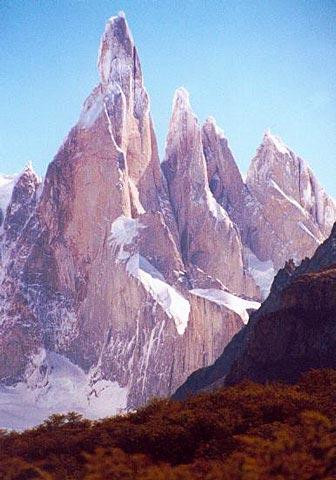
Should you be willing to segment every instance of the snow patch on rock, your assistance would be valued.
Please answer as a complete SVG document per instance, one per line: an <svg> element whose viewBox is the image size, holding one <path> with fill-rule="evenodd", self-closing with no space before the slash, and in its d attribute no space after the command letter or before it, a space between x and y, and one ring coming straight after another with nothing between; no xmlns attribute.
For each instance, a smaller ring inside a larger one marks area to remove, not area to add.
<svg viewBox="0 0 336 480"><path fill-rule="evenodd" d="M215 131L215 132L219 139L224 139L226 138L224 132L218 125L215 118L212 116L210 116L206 119L205 124L206 129L208 125L212 125Z"/></svg>
<svg viewBox="0 0 336 480"><path fill-rule="evenodd" d="M258 310L261 304L258 302L247 300L225 291L217 289L193 289L189 291L196 296L202 297L219 305L224 306L230 310L238 314L242 319L245 324L247 324L249 319L249 310Z"/></svg>
<svg viewBox="0 0 336 480"><path fill-rule="evenodd" d="M247 267L250 274L254 279L257 285L260 289L263 300L268 296L276 272L275 271L273 263L271 260L261 261L249 248L245 247L244 252L244 256L247 262Z"/></svg>
<svg viewBox="0 0 336 480"><path fill-rule="evenodd" d="M91 128L94 124L103 110L104 107L103 96L100 90L99 85L86 100L84 103L80 116L78 123L79 127L87 129Z"/></svg>
<svg viewBox="0 0 336 480"><path fill-rule="evenodd" d="M221 205L217 202L212 193L208 187L206 187L206 195L207 205L211 214L216 220L225 221L229 223L231 223L227 214Z"/></svg>
<svg viewBox="0 0 336 480"><path fill-rule="evenodd" d="M111 233L109 238L110 246L113 248L113 252L117 254L117 261L125 261L129 259L131 255L124 247L130 246L135 240L141 228L146 228L146 226L142 225L138 219L129 218L123 215L121 215L112 223L111 228Z"/></svg>
<svg viewBox="0 0 336 480"><path fill-rule="evenodd" d="M175 92L174 94L172 106L172 111L175 111L175 109L190 110L191 110L189 95L189 92L183 87L179 87Z"/></svg>
<svg viewBox="0 0 336 480"><path fill-rule="evenodd" d="M312 238L315 240L318 245L320 245L321 241L302 223L304 222L299 221L298 224L299 227Z"/></svg>
<svg viewBox="0 0 336 480"><path fill-rule="evenodd" d="M173 318L179 335L183 335L187 327L190 310L190 303L175 289L166 282L162 274L149 262L142 256L138 254L134 254L130 258L127 263L126 269L129 274L138 279L153 298L164 310L169 318Z"/></svg>
<svg viewBox="0 0 336 480"><path fill-rule="evenodd" d="M285 193L280 187L274 180L271 180L271 184L274 188L276 190L280 193L282 197L283 197L290 203L302 212L305 217L307 213L305 209L294 199Z"/></svg>

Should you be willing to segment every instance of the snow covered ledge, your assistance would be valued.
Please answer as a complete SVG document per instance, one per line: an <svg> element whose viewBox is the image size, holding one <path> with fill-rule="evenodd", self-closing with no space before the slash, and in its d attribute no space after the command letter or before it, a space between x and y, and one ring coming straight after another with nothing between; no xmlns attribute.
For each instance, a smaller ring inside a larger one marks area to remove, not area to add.
<svg viewBox="0 0 336 480"><path fill-rule="evenodd" d="M177 290L167 283L163 275L144 257L137 252L136 243L137 238L141 229L146 228L139 219L128 218L124 214L115 220L111 226L111 234L109 238L109 242L116 257L116 263L125 263L127 273L131 276L139 281L145 289L152 297L163 309L169 318L173 319L175 323L176 329L179 335L183 335L187 327L190 311L190 303Z"/></svg>
<svg viewBox="0 0 336 480"><path fill-rule="evenodd" d="M236 313L240 316L244 323L247 324L249 319L249 310L258 310L261 304L258 302L247 300L225 291L217 289L211 288L209 289L194 289L190 290L191 293L197 296L204 298L221 306L223 306Z"/></svg>

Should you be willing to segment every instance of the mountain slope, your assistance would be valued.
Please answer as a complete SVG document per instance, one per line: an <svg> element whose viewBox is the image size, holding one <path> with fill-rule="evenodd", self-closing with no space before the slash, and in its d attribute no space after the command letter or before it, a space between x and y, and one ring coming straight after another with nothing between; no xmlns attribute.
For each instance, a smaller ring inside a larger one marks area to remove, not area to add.
<svg viewBox="0 0 336 480"><path fill-rule="evenodd" d="M247 187L254 200L255 205L248 209L250 221L246 221L248 247L262 260L272 259L276 271L283 266L288 259L292 258L297 262L301 261L305 256L311 256L319 245L330 234L335 218L336 207L335 203L323 190L307 164L284 144L280 138L267 131L264 136L263 141L251 163L246 180ZM273 242L264 241L273 236Z"/></svg>

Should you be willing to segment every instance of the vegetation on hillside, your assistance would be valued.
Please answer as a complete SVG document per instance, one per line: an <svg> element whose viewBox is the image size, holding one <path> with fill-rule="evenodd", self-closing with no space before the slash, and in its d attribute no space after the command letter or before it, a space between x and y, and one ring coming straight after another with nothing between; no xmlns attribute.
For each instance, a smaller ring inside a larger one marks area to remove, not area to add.
<svg viewBox="0 0 336 480"><path fill-rule="evenodd" d="M183 402L167 400L154 400L147 406L134 413L94 422L88 421L73 413L64 416L54 415L36 428L20 433L0 432L0 479L5 480L30 480L34 479L55 480L189 480L193 479L212 480L331 480L336 478L336 370L316 370L305 374L297 385L268 384L264 385L247 382L211 393L200 394Z"/></svg>

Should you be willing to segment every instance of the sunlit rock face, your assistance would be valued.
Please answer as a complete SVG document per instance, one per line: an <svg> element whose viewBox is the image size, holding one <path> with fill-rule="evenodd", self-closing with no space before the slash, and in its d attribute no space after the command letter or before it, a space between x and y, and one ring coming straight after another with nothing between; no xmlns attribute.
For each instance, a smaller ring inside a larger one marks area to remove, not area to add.
<svg viewBox="0 0 336 480"><path fill-rule="evenodd" d="M217 126L213 118L209 118L202 128L203 148L207 166L209 185L216 199L229 214L231 219L238 229L243 243L247 268L260 286L264 297L268 292L274 274L291 258L298 262L306 256L311 256L318 245L326 239L330 233L336 214L335 202L322 188L306 163L287 147L281 139L267 131L260 146L252 160L244 183L224 134Z"/></svg>
<svg viewBox="0 0 336 480"><path fill-rule="evenodd" d="M331 231L336 215L336 208L334 200L326 194L305 162L294 153L277 137L267 131L264 136L263 141L251 163L247 176L246 183L251 196L256 200L251 203L249 214L250 222L245 222L248 229L246 235L249 246L261 260L272 259L277 270L282 267L287 259L292 258L297 262L306 256L311 256L319 244L327 238Z"/></svg>

